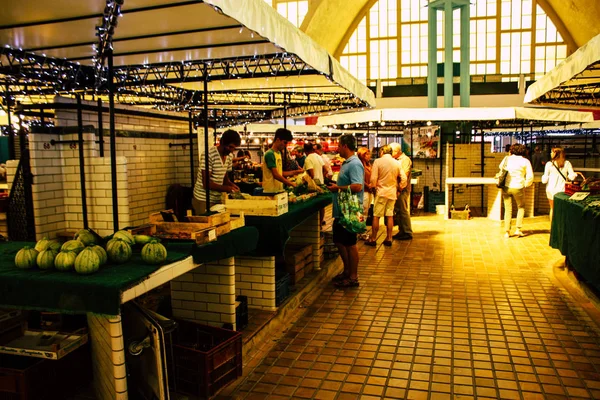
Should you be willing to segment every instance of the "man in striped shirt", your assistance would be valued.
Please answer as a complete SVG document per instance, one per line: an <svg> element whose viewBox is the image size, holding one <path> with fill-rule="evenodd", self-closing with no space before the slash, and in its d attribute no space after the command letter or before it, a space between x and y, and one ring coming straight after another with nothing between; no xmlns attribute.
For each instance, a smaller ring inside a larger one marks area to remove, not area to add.
<svg viewBox="0 0 600 400"><path fill-rule="evenodd" d="M222 135L218 145L209 148L208 157L208 164L210 175L209 185L210 197L210 206L221 203L221 192L230 193L240 191L239 187L229 180L227 174L232 168L232 157L228 156L232 154L241 143L241 139L238 133L233 130L227 130ZM207 212L206 197L206 190L207 174L205 168L205 154L201 152L200 161L200 165L194 190L194 196L192 200L192 204L195 215L200 215Z"/></svg>

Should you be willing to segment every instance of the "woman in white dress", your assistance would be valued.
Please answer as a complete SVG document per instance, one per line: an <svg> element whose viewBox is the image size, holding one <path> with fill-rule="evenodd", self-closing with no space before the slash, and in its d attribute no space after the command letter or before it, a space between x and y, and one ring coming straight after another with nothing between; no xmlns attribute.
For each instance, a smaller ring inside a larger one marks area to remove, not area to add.
<svg viewBox="0 0 600 400"><path fill-rule="evenodd" d="M553 211L553 201L554 195L565 191L565 186L566 180L572 181L579 174L574 171L570 162L566 160L564 148L555 147L551 149L551 161L546 163L544 173L542 177L542 183L546 184L546 193L549 201L550 211L549 217L552 221Z"/></svg>

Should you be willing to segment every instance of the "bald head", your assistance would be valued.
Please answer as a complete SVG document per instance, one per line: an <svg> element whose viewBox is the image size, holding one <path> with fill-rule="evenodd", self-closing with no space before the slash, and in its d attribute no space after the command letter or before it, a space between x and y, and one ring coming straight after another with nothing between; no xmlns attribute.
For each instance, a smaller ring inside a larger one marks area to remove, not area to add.
<svg viewBox="0 0 600 400"><path fill-rule="evenodd" d="M395 142L389 144L392 150L392 157L396 159L400 157L402 154L402 148L400 144Z"/></svg>

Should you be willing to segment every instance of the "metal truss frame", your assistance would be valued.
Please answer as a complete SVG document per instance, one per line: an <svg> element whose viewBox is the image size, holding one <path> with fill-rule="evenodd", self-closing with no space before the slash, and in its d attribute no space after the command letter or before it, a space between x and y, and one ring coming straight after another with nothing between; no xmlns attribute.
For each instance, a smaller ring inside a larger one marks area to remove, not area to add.
<svg viewBox="0 0 600 400"><path fill-rule="evenodd" d="M600 82L590 82L590 77L585 74L594 71L594 76L600 76L600 60L586 68L586 70L570 79L567 83L559 86L547 92L531 103L538 104L558 104L563 105L600 108ZM578 85L578 81L584 82Z"/></svg>

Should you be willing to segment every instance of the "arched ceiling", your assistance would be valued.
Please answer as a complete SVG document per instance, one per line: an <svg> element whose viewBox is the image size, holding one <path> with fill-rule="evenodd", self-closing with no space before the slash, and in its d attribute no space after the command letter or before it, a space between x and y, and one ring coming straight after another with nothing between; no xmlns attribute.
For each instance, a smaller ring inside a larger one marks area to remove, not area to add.
<svg viewBox="0 0 600 400"><path fill-rule="evenodd" d="M350 28L354 30L359 18L364 14L363 9L367 9L376 0L312 0L307 14L301 28L305 32L334 55L339 55L341 45L347 41ZM600 0L537 0L539 4L554 22L569 48L570 53L575 50L600 33Z"/></svg>

